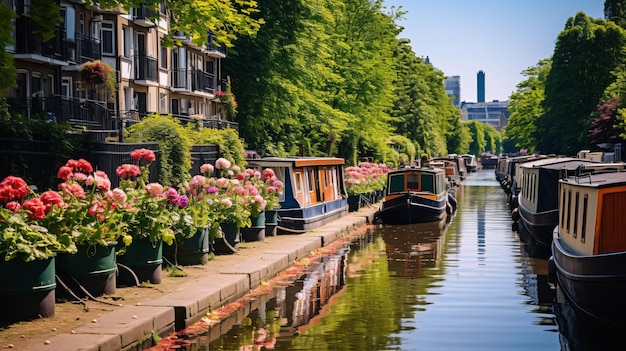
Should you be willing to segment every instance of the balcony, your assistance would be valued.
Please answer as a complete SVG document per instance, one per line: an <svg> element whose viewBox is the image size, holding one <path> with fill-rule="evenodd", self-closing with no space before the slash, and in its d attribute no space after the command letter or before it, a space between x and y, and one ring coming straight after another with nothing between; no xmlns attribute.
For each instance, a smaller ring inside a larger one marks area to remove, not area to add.
<svg viewBox="0 0 626 351"><path fill-rule="evenodd" d="M143 27L153 27L155 24L152 18L157 18L159 13L145 7L141 6L141 7L132 9L133 17L133 21L134 23Z"/></svg>
<svg viewBox="0 0 626 351"><path fill-rule="evenodd" d="M134 58L134 79L141 81L149 81L158 82L158 60L157 58L145 55L135 55Z"/></svg>
<svg viewBox="0 0 626 351"><path fill-rule="evenodd" d="M209 32L207 35L207 42L205 46L201 51L211 57L218 58L226 58L227 54L225 45L220 45L222 46L216 45L218 44L214 42L213 34Z"/></svg>
<svg viewBox="0 0 626 351"><path fill-rule="evenodd" d="M192 90L197 91L212 93L215 91L216 85L215 75L199 70L192 70L191 75L192 86Z"/></svg>
<svg viewBox="0 0 626 351"><path fill-rule="evenodd" d="M36 27L32 20L26 17L20 17L15 20L15 51L14 58L38 63L42 63L60 66L68 65L68 61L75 61L76 45L75 41L68 41L65 30L60 27L55 27L55 35L51 40L45 41L38 35L33 34L33 31Z"/></svg>
<svg viewBox="0 0 626 351"><path fill-rule="evenodd" d="M189 85L188 72L187 68L175 68L171 70L171 89L178 90L189 91Z"/></svg>
<svg viewBox="0 0 626 351"><path fill-rule="evenodd" d="M99 39L94 38L81 34L77 33L76 36L78 50L80 53L80 64L87 62L101 59L101 43Z"/></svg>

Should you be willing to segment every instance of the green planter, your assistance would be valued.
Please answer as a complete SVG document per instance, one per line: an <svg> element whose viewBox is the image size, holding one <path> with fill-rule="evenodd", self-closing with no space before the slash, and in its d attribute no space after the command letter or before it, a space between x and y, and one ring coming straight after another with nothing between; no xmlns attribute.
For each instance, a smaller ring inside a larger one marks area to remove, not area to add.
<svg viewBox="0 0 626 351"><path fill-rule="evenodd" d="M348 201L348 208L349 212L353 212L358 211L361 205L360 202L360 195L349 195L348 198L347 203Z"/></svg>
<svg viewBox="0 0 626 351"><path fill-rule="evenodd" d="M223 238L217 238L213 246L214 252L217 254L232 254L236 252L240 241L241 241L241 233L240 229L236 224L232 223L221 223L220 226L223 234Z"/></svg>
<svg viewBox="0 0 626 351"><path fill-rule="evenodd" d="M164 247L163 254L166 259L172 263L179 265L200 265L207 264L209 260L210 247L209 228L205 227L200 229L190 238L186 238L181 242L175 241L173 245Z"/></svg>
<svg viewBox="0 0 626 351"><path fill-rule="evenodd" d="M257 241L265 241L266 219L266 215L264 211L257 216L251 217L251 227L247 228L241 228L241 234L242 240L246 242Z"/></svg>
<svg viewBox="0 0 626 351"><path fill-rule="evenodd" d="M11 322L28 320L40 317L53 317L55 312L55 289L56 285L55 270L55 257L27 262L19 258L6 261L0 256L0 312L0 321L7 321Z"/></svg>
<svg viewBox="0 0 626 351"><path fill-rule="evenodd" d="M265 213L266 220L265 227L265 236L276 236L277 234L278 220L278 211L276 210L266 210Z"/></svg>
<svg viewBox="0 0 626 351"><path fill-rule="evenodd" d="M154 243L147 238L140 239L136 239L126 248L126 252L117 257L117 261L120 266L119 273L118 282L120 286L133 286L148 281L153 284L160 284L162 280L163 246L162 239Z"/></svg>
<svg viewBox="0 0 626 351"><path fill-rule="evenodd" d="M74 292L83 296L83 289L87 290L90 294L96 296L104 294L115 294L116 290L116 258L115 258L117 242L111 242L108 246L92 245L77 245L78 249L76 254L60 253L56 259L56 269L57 273L70 288Z"/></svg>

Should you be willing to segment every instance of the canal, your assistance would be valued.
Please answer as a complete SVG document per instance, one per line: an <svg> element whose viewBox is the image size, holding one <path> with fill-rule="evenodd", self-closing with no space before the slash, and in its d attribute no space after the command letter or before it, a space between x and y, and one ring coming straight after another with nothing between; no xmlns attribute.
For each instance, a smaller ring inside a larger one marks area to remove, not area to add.
<svg viewBox="0 0 626 351"><path fill-rule="evenodd" d="M373 350L593 350L614 345L620 338L581 318L562 297L547 277L547 260L529 257L512 226L504 192L496 182L493 170L484 170L472 174L457 191L458 211L448 222L399 226L376 226L350 245L338 248L335 253L324 257L290 282L273 283L266 293L251 299L251 303L230 313L221 323L193 328L181 335L173 349L163 345L158 350Z"/></svg>

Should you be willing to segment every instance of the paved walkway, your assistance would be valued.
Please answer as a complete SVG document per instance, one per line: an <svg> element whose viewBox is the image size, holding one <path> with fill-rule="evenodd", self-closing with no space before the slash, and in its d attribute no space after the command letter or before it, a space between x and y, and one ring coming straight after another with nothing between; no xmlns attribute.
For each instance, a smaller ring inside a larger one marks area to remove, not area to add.
<svg viewBox="0 0 626 351"><path fill-rule="evenodd" d="M162 284L146 287L117 288L115 296L98 297L96 301L79 304L70 301L57 304L55 316L11 325L0 329L0 348L10 348L22 351L102 351L141 350L140 346L143 341L152 339L153 331L162 336L184 328L198 321L210 311L234 302L290 266L295 261L305 257L314 250L327 245L351 231L370 223L378 205L373 205L351 213L320 228L301 234L271 236L260 242L248 242L240 244L239 252L231 255L219 255L205 265L184 267L186 277L172 277L164 270Z"/></svg>

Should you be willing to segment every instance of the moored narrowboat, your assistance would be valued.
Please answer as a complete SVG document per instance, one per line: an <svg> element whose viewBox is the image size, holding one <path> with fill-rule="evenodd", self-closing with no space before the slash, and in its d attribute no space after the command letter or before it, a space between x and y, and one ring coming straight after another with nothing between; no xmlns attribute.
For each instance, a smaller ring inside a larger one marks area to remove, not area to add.
<svg viewBox="0 0 626 351"><path fill-rule="evenodd" d="M558 182L564 173L568 172L572 174L576 171L588 173L596 168L585 168L585 164L591 166L596 162L569 157L554 157L531 161L520 164L518 177L520 190L518 197L518 210L521 234L532 236L536 243L545 247L545 258L549 257L553 229L558 223Z"/></svg>
<svg viewBox="0 0 626 351"><path fill-rule="evenodd" d="M626 236L624 230L626 226L625 206L626 202L626 172L611 172L607 173L589 174L582 177L569 177L560 181L559 200L559 225L555 228L552 246L552 256L550 260L550 272L556 274L557 284L576 308L601 322L617 326L623 331L626 326L624 296L626 292Z"/></svg>
<svg viewBox="0 0 626 351"><path fill-rule="evenodd" d="M441 220L447 213L451 214L453 205L447 190L445 169L408 166L397 170L390 171L387 176L387 185L385 198L375 216L375 221L384 224L406 224L432 222Z"/></svg>
<svg viewBox="0 0 626 351"><path fill-rule="evenodd" d="M279 195L278 228L278 233L301 233L321 226L348 213L347 195L344 182L344 159L329 157L267 157L259 159L248 160L249 167L260 169L270 168L274 170L277 178L284 183L283 192Z"/></svg>

